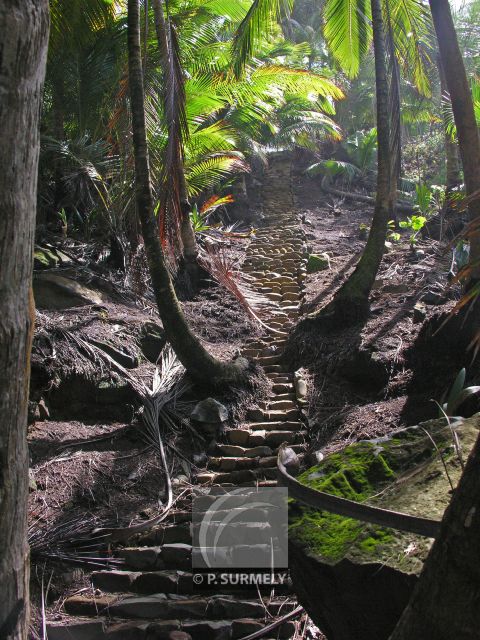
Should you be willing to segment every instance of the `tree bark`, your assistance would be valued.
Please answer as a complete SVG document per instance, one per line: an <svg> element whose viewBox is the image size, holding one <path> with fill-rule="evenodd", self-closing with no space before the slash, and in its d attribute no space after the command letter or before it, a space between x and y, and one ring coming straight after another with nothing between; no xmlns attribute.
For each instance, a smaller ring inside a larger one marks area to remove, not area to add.
<svg viewBox="0 0 480 640"><path fill-rule="evenodd" d="M446 191L447 195L451 190L457 188L461 183L460 163L459 159L458 146L457 144L446 131L446 127L447 123L444 118L445 135L444 133L445 141L446 173ZM440 56L437 56L437 64L440 82L441 96L445 99L448 94L448 88Z"/></svg>
<svg viewBox="0 0 480 640"><path fill-rule="evenodd" d="M129 82L130 89L135 167L136 200L153 288L160 316L168 339L177 356L187 370L200 384L219 387L234 384L240 384L246 381L246 372L233 363L223 363L213 358L204 348L189 328L176 296L166 264L159 237L154 212L146 131L144 101L144 93L140 38L140 19L139 0L128 0L128 36Z"/></svg>
<svg viewBox="0 0 480 640"><path fill-rule="evenodd" d="M385 36L382 9L380 0L371 0L375 67L378 155L377 188L374 213L371 228L365 249L353 273L337 292L332 302L320 315L332 312L336 324L348 325L364 319L369 314L369 296L385 251L385 241L388 228L391 174L389 154L390 150L389 95L387 75Z"/></svg>
<svg viewBox="0 0 480 640"><path fill-rule="evenodd" d="M27 540L28 454L26 437L31 341L34 324L34 306L31 291L36 204L40 108L46 61L49 20L48 0L4 0L0 4L0 130L2 134L2 150L0 154L0 477L0 639L5 640L27 640L29 613L28 600L29 556Z"/></svg>
<svg viewBox="0 0 480 640"><path fill-rule="evenodd" d="M478 637L480 625L480 442L480 436L467 462L465 470L455 491L452 500L443 517L440 532L432 547L412 596L390 640L471 640Z"/></svg>
<svg viewBox="0 0 480 640"><path fill-rule="evenodd" d="M439 48L441 63L443 68L452 106L464 172L464 177L467 197L480 190L480 138L475 116L473 102L465 68L459 46L448 0L429 0L431 10ZM467 286L468 288L480 280L480 234L476 233L470 239L470 264L471 268L470 281ZM475 197L469 207L469 215L471 220L480 220L480 197Z"/></svg>

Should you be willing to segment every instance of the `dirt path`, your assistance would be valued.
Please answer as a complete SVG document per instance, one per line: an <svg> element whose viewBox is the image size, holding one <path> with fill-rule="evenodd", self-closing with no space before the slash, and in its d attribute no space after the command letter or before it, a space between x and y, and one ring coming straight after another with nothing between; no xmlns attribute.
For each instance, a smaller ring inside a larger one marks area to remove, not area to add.
<svg viewBox="0 0 480 640"><path fill-rule="evenodd" d="M91 572L92 589L68 598L64 603L65 618L49 624L48 640L139 640L167 638L172 631L186 632L194 640L219 640L244 637L293 610L297 604L292 593L273 592L262 598L256 592L246 591L228 593L200 592L193 582L192 565L192 522L187 500L182 509L174 511L166 522L144 535L128 542L128 547L112 551L123 563L120 570ZM276 485L276 457L279 445L286 442L302 456L306 435L301 406L298 401L293 373L280 364L287 331L298 318L303 297L306 272L306 248L302 229L294 209L289 160L279 156L272 161L264 186L264 224L248 248L244 269L252 279L253 286L272 302L271 312L265 320L269 327L261 337L247 340L241 353L261 364L271 382L271 390L265 403L247 413L247 422L227 431L223 443L218 445L214 456L209 459L206 470L197 476L197 484L205 486L217 485L228 489ZM270 634L276 638L294 638L297 622L289 621Z"/></svg>

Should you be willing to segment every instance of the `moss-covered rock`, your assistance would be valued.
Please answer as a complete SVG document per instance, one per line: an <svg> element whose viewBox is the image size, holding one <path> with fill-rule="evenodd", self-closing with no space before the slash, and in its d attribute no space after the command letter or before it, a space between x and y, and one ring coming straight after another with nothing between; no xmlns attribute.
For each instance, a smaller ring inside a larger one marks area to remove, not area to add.
<svg viewBox="0 0 480 640"><path fill-rule="evenodd" d="M409 598L432 542L427 538L373 525L292 503L290 517L291 568L296 590L310 614L330 640L380 640L388 638ZM389 437L355 443L328 457L321 463L304 472L298 479L304 484L331 494L397 511L440 520L450 499L452 485L456 486L461 473L461 465L454 446L451 426L443 419L430 421L418 426L396 431ZM480 414L466 420L458 419L452 425L458 435L464 458L472 448L480 427Z"/></svg>
<svg viewBox="0 0 480 640"><path fill-rule="evenodd" d="M310 254L308 258L307 265L307 273L315 273L324 270L328 269L330 266L330 259L327 253L318 254Z"/></svg>

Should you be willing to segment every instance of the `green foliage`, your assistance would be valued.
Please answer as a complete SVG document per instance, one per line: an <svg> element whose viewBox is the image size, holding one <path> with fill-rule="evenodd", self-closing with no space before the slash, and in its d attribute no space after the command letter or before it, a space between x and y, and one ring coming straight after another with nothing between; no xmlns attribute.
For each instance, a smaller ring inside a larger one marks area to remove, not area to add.
<svg viewBox="0 0 480 640"><path fill-rule="evenodd" d="M466 373L465 367L458 374L451 388L446 401L441 407L440 416L444 415L451 417L455 415L455 411L460 407L463 402L473 395L478 395L480 392L480 386L473 386L465 387Z"/></svg>
<svg viewBox="0 0 480 640"><path fill-rule="evenodd" d="M367 131L358 131L348 138L346 145L347 151L354 165L358 167L362 174L365 174L374 167L377 148L377 129L373 128Z"/></svg>
<svg viewBox="0 0 480 640"><path fill-rule="evenodd" d="M389 240L393 242L399 242L401 238L401 235L397 232L395 230L396 226L394 220L389 220L388 225L387 240Z"/></svg>
<svg viewBox="0 0 480 640"><path fill-rule="evenodd" d="M334 58L345 73L352 78L358 74L361 62L369 49L372 39L371 16L371 9L369 0L326 0L324 15L325 22L324 31L325 39Z"/></svg>
<svg viewBox="0 0 480 640"><path fill-rule="evenodd" d="M427 222L427 218L424 216L413 215L408 217L406 221L401 221L398 225L402 228L411 230L410 241L410 245L412 249L417 243L417 237L421 230Z"/></svg>
<svg viewBox="0 0 480 640"><path fill-rule="evenodd" d="M450 99L448 95L442 95L442 106L443 122L444 120L447 136L448 134L452 140L457 140L457 132ZM470 86L472 94L475 116L477 124L480 128L480 77L475 77L471 79Z"/></svg>

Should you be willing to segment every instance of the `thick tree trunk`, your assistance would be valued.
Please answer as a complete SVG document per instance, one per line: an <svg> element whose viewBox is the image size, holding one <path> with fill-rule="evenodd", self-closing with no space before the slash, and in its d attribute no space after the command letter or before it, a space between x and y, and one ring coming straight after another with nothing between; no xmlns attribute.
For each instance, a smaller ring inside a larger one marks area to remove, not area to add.
<svg viewBox="0 0 480 640"><path fill-rule="evenodd" d="M385 39L381 0L371 0L375 66L377 118L378 158L377 188L374 213L370 232L364 252L354 272L339 290L331 304L327 307L326 312L332 311L336 323L349 324L354 323L366 317L369 312L369 296L377 274L385 249L385 241L388 228L391 174L389 153L390 149L389 98L387 75Z"/></svg>
<svg viewBox="0 0 480 640"><path fill-rule="evenodd" d="M28 631L28 598L29 556L26 538L28 482L28 454L26 438L30 348L34 322L34 309L31 287L39 146L39 123L41 96L45 70L49 20L48 0L3 0L0 4L0 130L2 134L2 149L0 155L0 538L0 639L5 640L26 640Z"/></svg>
<svg viewBox="0 0 480 640"><path fill-rule="evenodd" d="M464 177L467 197L480 190L480 138L475 116L472 97L464 65L457 38L448 0L429 0L431 10L439 48L441 61L452 106L464 172ZM470 261L472 268L470 279L470 285L480 280L480 234L476 233L470 240ZM475 197L469 207L470 220L480 220L480 197Z"/></svg>
<svg viewBox="0 0 480 640"><path fill-rule="evenodd" d="M446 190L447 194L461 184L461 179L459 155L457 143L448 134L446 130L447 123L444 117L445 139L446 175ZM444 97L448 96L448 88L440 56L437 56L437 65L439 74L441 94Z"/></svg>
<svg viewBox="0 0 480 640"><path fill-rule="evenodd" d="M221 363L215 359L206 351L190 329L178 302L165 261L158 233L154 212L145 121L143 76L141 57L139 0L128 0L128 36L129 78L135 163L136 201L154 291L159 312L167 337L179 359L193 377L201 384L212 386L222 386L241 383L246 380L246 373L234 364Z"/></svg>
<svg viewBox="0 0 480 640"><path fill-rule="evenodd" d="M466 464L465 471L454 494L451 502L444 515L439 535L433 545L411 599L402 616L390 640L471 640L478 637L480 624L480 436Z"/></svg>

